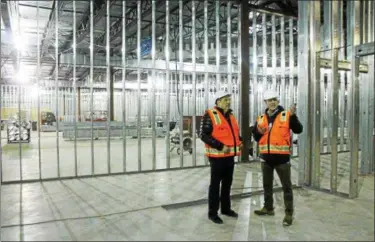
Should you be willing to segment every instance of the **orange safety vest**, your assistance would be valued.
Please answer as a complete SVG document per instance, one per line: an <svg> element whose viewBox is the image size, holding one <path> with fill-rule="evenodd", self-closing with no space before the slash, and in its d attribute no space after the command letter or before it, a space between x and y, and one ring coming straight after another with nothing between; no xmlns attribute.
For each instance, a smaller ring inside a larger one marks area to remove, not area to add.
<svg viewBox="0 0 375 242"><path fill-rule="evenodd" d="M262 115L257 118L257 125L262 128L266 128L266 132L264 134L258 142L260 154L290 154L290 138L291 140L289 123L290 115L290 111L283 111L278 114L275 118L271 128L269 125L268 120L266 115Z"/></svg>
<svg viewBox="0 0 375 242"><path fill-rule="evenodd" d="M239 146L241 142L239 138L239 129L238 124L236 120L232 114L230 114L230 119L232 126L232 130L229 123L221 112L214 108L207 111L211 119L213 126L213 130L211 135L217 140L225 145L230 148L230 153L224 153L224 152L211 147L205 143L205 155L209 157L221 158L225 157L236 156L240 155Z"/></svg>

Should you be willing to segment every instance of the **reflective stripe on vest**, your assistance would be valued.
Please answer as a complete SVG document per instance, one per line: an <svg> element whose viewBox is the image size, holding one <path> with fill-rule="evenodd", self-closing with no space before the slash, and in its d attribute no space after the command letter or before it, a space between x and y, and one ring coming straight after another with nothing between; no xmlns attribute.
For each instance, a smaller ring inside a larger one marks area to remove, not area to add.
<svg viewBox="0 0 375 242"><path fill-rule="evenodd" d="M290 150L290 147L288 146L281 146L283 145L278 146L274 145L270 145L270 153L283 154L289 154ZM268 153L268 146L267 144L265 145L259 145L259 151L262 153Z"/></svg>
<svg viewBox="0 0 375 242"><path fill-rule="evenodd" d="M233 156L238 155L240 154L239 149L239 147L236 147L236 151L237 151L235 154L235 147L230 147L230 152L226 153L223 153L225 152L213 148L207 147L205 149L206 154L209 154L210 157L220 157Z"/></svg>
<svg viewBox="0 0 375 242"><path fill-rule="evenodd" d="M214 117L214 121L216 125L220 125L222 123L220 118L219 115L215 109L211 109L211 111Z"/></svg>

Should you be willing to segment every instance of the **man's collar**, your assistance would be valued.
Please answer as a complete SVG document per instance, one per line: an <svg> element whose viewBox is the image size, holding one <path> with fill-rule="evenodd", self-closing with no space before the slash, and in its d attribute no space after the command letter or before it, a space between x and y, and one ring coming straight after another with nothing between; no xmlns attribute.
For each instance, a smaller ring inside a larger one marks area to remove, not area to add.
<svg viewBox="0 0 375 242"><path fill-rule="evenodd" d="M224 114L224 110L221 108L217 106L215 106L216 109L220 111L220 112ZM233 112L233 110L232 109L228 109L227 113L229 114Z"/></svg>

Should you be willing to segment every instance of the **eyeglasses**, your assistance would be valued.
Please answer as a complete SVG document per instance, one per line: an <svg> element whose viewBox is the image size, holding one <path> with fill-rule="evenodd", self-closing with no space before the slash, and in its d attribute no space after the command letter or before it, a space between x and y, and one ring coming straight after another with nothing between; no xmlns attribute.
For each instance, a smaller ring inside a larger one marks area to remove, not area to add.
<svg viewBox="0 0 375 242"><path fill-rule="evenodd" d="M279 100L276 98L272 98L267 100L269 102L275 102Z"/></svg>

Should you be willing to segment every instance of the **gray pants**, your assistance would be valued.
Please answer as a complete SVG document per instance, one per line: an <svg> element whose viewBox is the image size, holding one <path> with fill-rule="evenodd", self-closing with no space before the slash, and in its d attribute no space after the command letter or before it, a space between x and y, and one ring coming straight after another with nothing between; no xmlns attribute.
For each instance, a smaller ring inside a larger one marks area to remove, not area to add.
<svg viewBox="0 0 375 242"><path fill-rule="evenodd" d="M277 165L273 166L265 162L262 162L263 183L264 195L264 207L270 210L274 209L273 204L273 181L274 179L273 174L275 169L279 177L282 184L283 192L284 196L285 212L288 214L293 214L293 194L291 178L291 164L289 163Z"/></svg>

